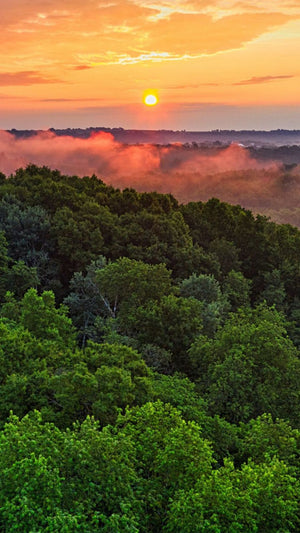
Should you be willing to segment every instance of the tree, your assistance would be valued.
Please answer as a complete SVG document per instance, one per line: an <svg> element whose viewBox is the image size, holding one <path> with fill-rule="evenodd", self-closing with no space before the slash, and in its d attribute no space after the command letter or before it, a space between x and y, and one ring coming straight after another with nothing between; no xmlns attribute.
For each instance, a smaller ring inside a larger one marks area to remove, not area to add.
<svg viewBox="0 0 300 533"><path fill-rule="evenodd" d="M201 337L194 343L189 352L191 363L199 380L200 389L208 400L212 412L223 416L231 422L245 421L269 411L274 417L286 418L299 425L300 413L297 407L299 395L300 364L297 351L291 340L287 336L284 318L274 309L262 305L254 309L242 309L236 313L225 323L224 327L219 329L214 340L209 340Z"/></svg>
<svg viewBox="0 0 300 533"><path fill-rule="evenodd" d="M242 424L240 428L240 460L245 462L250 458L257 463L268 461L276 457L289 466L297 468L300 448L300 433L299 429L293 429L286 420L278 419L273 420L270 414L264 414L252 420L246 424ZM294 468L290 468L290 471L294 471Z"/></svg>
<svg viewBox="0 0 300 533"><path fill-rule="evenodd" d="M134 450L130 439L123 436L118 437L109 430L99 431L99 426L89 417L82 425L78 424L72 429L61 431L52 424L42 422L39 412L36 412L20 420L16 417L11 417L0 437L0 472L1 480L0 503L0 524L3 531L21 531L27 533L40 530L52 532L79 532L88 533L93 530L108 532L113 530L122 533L128 531L137 532L140 506L134 492L137 479L134 460Z"/></svg>
<svg viewBox="0 0 300 533"><path fill-rule="evenodd" d="M137 491L143 495L143 507L142 530L151 532L162 531L167 510L177 490L182 489L194 483L199 476L208 474L212 468L212 454L209 444L201 435L200 427L191 421L187 423L182 419L179 411L167 404L158 401L154 403L147 403L141 407L128 410L124 416L120 416L117 422L120 434L131 438L135 445L137 462L140 474Z"/></svg>
<svg viewBox="0 0 300 533"><path fill-rule="evenodd" d="M106 258L102 256L91 263L87 268L85 276L82 272L75 272L70 282L70 293L64 300L64 304L69 308L71 317L74 325L79 332L79 338L82 349L84 348L88 338L96 340L95 324L95 320L97 316L106 314L106 307L100 292L99 287L96 281L97 272L106 266Z"/></svg>
<svg viewBox="0 0 300 533"><path fill-rule="evenodd" d="M68 367L55 374L50 380L50 388L57 406L56 413L56 423L62 427L69 425L75 420L83 421L88 415L93 415L104 425L114 423L118 414L128 406L142 403L148 399L150 386L148 378L149 372L139 353L126 346L102 344L104 345L89 344L84 353L84 359L79 352Z"/></svg>
<svg viewBox="0 0 300 533"><path fill-rule="evenodd" d="M29 289L24 296L20 304L20 323L34 335L38 338L45 340L55 341L55 343L60 344L62 348L73 347L75 334L71 319L67 317L67 309L64 305L60 305L58 309L55 306L55 297L53 291L44 291L40 297L35 289Z"/></svg>
<svg viewBox="0 0 300 533"><path fill-rule="evenodd" d="M183 280L180 286L180 292L183 297L192 297L209 304L218 300L222 297L220 286L218 282L213 275L204 275L206 274L197 275L194 273L188 278Z"/></svg>
<svg viewBox="0 0 300 533"><path fill-rule="evenodd" d="M183 297L191 297L195 298L203 303L202 317L203 323L203 332L210 336L214 335L218 327L224 320L229 308L228 302L226 298L222 293L219 283L213 275L200 274L200 275L193 274L188 278L182 281L180 285L180 292Z"/></svg>
<svg viewBox="0 0 300 533"><path fill-rule="evenodd" d="M6 274L6 287L7 291L13 292L16 298L20 299L24 296L25 292L31 288L37 288L40 284L40 280L37 271L37 267L28 267L21 259L13 264Z"/></svg>
<svg viewBox="0 0 300 533"><path fill-rule="evenodd" d="M239 271L241 266L241 262L239 259L239 251L233 242L227 240L223 238L219 238L214 240L210 242L209 247L210 252L214 253L217 257L220 263L221 267L222 277L226 276L231 270Z"/></svg>
<svg viewBox="0 0 300 533"><path fill-rule="evenodd" d="M276 269L271 272L266 272L264 275L265 288L261 293L259 300L262 301L266 301L268 306L275 305L277 309L282 311L285 309L286 297L286 292L284 286L284 284L281 280L281 275L280 270Z"/></svg>
<svg viewBox="0 0 300 533"><path fill-rule="evenodd" d="M130 336L137 340L140 346L147 345L155 340L156 345L168 351L172 354L172 370L179 371L189 372L189 361L187 355L187 351L197 336L201 333L203 326L202 316L203 304L194 298L186 298L178 297L171 295L162 297L160 301L150 301L145 305L141 305L135 309L133 308L127 316L122 319L121 328Z"/></svg>
<svg viewBox="0 0 300 533"><path fill-rule="evenodd" d="M0 228L5 234L8 244L8 252L10 257L15 260L23 260L28 267L35 267L39 268L40 263L44 263L44 254L48 254L53 244L50 237L50 220L46 211L39 206L27 206L23 204L11 195L5 195L0 204Z"/></svg>
<svg viewBox="0 0 300 533"><path fill-rule="evenodd" d="M163 264L151 265L138 261L123 257L114 262L110 263L96 274L96 279L101 297L109 317L115 318L119 310L124 318L130 309L152 300L158 300L164 296L172 292L171 279L170 273Z"/></svg>
<svg viewBox="0 0 300 533"><path fill-rule="evenodd" d="M2 301L7 290L7 286L8 262L9 262L7 246L7 241L5 237L4 232L0 232L0 301Z"/></svg>
<svg viewBox="0 0 300 533"><path fill-rule="evenodd" d="M241 307L246 307L250 305L250 296L251 280L246 279L242 273L231 270L225 278L223 285L223 293L226 298L229 302L231 307L231 311L235 312Z"/></svg>
<svg viewBox="0 0 300 533"><path fill-rule="evenodd" d="M241 470L234 470L233 465L227 461L224 467L212 472L210 476L201 476L193 487L178 492L171 506L168 516L168 521L163 531L173 533L180 531L186 533L212 533L218 531L226 531L252 533L257 530L266 533L276 533L280 531L297 531L299 516L299 485L295 478L291 476L286 465L276 459L269 463L256 465L251 462L242 466Z"/></svg>
<svg viewBox="0 0 300 533"><path fill-rule="evenodd" d="M81 271L89 264L103 253L104 249L104 240L101 229L101 216L92 212L75 213L68 207L63 207L57 210L53 218L52 231L57 244L57 254L63 270L62 274L64 282L68 282L74 271Z"/></svg>
<svg viewBox="0 0 300 533"><path fill-rule="evenodd" d="M288 323L287 328L289 336L297 347L299 350L300 342L300 299L297 297L295 297L292 302L288 310Z"/></svg>

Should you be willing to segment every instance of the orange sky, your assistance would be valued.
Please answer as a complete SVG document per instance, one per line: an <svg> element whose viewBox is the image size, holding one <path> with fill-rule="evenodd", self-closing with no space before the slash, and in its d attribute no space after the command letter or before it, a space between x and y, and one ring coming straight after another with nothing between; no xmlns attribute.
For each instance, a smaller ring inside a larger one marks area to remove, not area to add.
<svg viewBox="0 0 300 533"><path fill-rule="evenodd" d="M241 129L300 128L300 0L290 0L167 0L163 1L147 0L63 0L0 0L0 128L33 128L102 126L136 128L164 128L201 130L218 128ZM155 89L161 102L154 108L146 108L142 102L144 91L151 88Z"/></svg>

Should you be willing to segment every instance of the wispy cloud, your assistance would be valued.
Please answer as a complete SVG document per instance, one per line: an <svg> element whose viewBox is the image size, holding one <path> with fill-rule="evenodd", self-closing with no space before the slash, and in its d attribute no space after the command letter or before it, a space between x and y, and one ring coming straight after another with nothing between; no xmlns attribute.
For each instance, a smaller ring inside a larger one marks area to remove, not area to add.
<svg viewBox="0 0 300 533"><path fill-rule="evenodd" d="M50 98L40 99L37 101L42 102L46 102L50 103L52 102L56 103L67 102L93 102L102 102L107 100L103 98L93 98L83 97L81 98Z"/></svg>
<svg viewBox="0 0 300 533"><path fill-rule="evenodd" d="M90 65L77 65L73 67L72 66L72 70L78 71L87 70L91 69L93 67Z"/></svg>
<svg viewBox="0 0 300 533"><path fill-rule="evenodd" d="M275 12L289 14L295 14L300 13L300 7L299 2L286 0L264 0L264 3L259 0L226 0L226 2L223 0L165 0L162 2L158 0L133 0L137 5L141 5L146 7L152 6L158 10L157 20L169 17L173 13L180 13L209 14L213 15L216 20L230 15L257 12Z"/></svg>
<svg viewBox="0 0 300 533"><path fill-rule="evenodd" d="M118 58L117 63L123 65L140 63L141 62L153 62L172 61L176 61L188 58L186 54L182 56L177 54L172 54L168 52L147 52L149 53L144 53L136 56L132 56L128 55Z"/></svg>
<svg viewBox="0 0 300 533"><path fill-rule="evenodd" d="M56 78L51 78L44 76L37 71L20 71L18 72L0 72L0 86L26 86L30 85L39 84L59 83L63 80L54 79Z"/></svg>
<svg viewBox="0 0 300 533"><path fill-rule="evenodd" d="M179 54L174 54L167 52L159 52L151 51L139 54L130 53L126 54L118 52L108 52L102 55L81 54L78 60L84 60L89 63L89 65L79 66L74 69L79 70L86 70L84 69L105 65L132 65L145 62L158 63L165 61L177 61L186 59L190 59L193 57L186 54L183 55Z"/></svg>
<svg viewBox="0 0 300 533"><path fill-rule="evenodd" d="M214 86L216 87L221 85L218 83L207 83L203 82L203 83L180 85L175 85L166 87L169 89L179 90L192 89L197 89L203 87L210 86Z"/></svg>
<svg viewBox="0 0 300 533"><path fill-rule="evenodd" d="M268 75L266 76L252 77L252 78L240 81L233 84L234 85L247 85L268 83L271 82L284 79L290 79L296 77L293 75L280 75L274 76Z"/></svg>
<svg viewBox="0 0 300 533"><path fill-rule="evenodd" d="M19 100L24 101L24 97L7 94L0 94L0 100ZM28 98L25 99L28 100Z"/></svg>

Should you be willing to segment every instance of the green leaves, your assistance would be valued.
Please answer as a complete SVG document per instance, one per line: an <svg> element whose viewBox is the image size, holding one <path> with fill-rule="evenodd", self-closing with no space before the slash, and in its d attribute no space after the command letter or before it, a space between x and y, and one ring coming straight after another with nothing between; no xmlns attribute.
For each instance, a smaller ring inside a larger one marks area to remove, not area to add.
<svg viewBox="0 0 300 533"><path fill-rule="evenodd" d="M286 418L299 424L299 411L297 406L299 402L299 389L300 365L297 350L287 336L283 317L274 309L270 309L265 306L260 306L253 310L241 310L230 318L223 328L219 329L214 340L208 340L200 337L193 345L189 352L191 363L194 367L199 380L200 389L208 399L212 412L223 416L230 422L246 421L265 412L269 412L275 416Z"/></svg>
<svg viewBox="0 0 300 533"><path fill-rule="evenodd" d="M224 531L253 533L255 531L262 531L266 533L278 533L278 531L297 531L298 525L299 484L288 472L286 465L275 459L269 464L256 465L252 463L244 464L240 471L234 470L233 465L227 462L223 468L212 472L210 476L206 478L204 476L197 481L194 487L184 491L179 491L171 506L165 531L169 533L180 531L187 533L215 533Z"/></svg>
<svg viewBox="0 0 300 533"><path fill-rule="evenodd" d="M89 418L81 425L77 425L74 429L61 432L51 424L42 424L40 417L37 413L20 421L13 416L0 437L0 523L3 531L21 531L25 533L42 530L51 533L59 531L71 531L90 532L96 530L108 531L108 525L119 524L117 531L139 531L136 528L139 505L135 498L133 488L136 482L133 446L128 438L114 436L108 429L100 433L97 424Z"/></svg>
<svg viewBox="0 0 300 533"><path fill-rule="evenodd" d="M123 317L130 309L152 300L158 300L163 296L171 292L171 280L170 273L163 264L151 265L142 262L129 259L124 257L112 263L110 263L98 272L96 278L100 293L108 316L115 318L119 310Z"/></svg>
<svg viewBox="0 0 300 533"><path fill-rule="evenodd" d="M171 363L173 370L189 372L189 367L187 355L187 351L196 337L202 330L203 325L202 316L203 304L194 298L186 298L178 297L171 295L162 297L160 301L148 302L148 304L132 309L126 318L125 326L127 327L127 332L133 337L142 345L147 345L154 341L161 348L168 351L172 354Z"/></svg>
<svg viewBox="0 0 300 533"><path fill-rule="evenodd" d="M55 297L53 291L44 291L39 297L36 290L31 289L25 294L20 306L20 320L21 324L38 338L53 341L63 348L74 346L74 342L75 332L72 326L71 320L66 316L67 308L62 305L57 309L55 306Z"/></svg>

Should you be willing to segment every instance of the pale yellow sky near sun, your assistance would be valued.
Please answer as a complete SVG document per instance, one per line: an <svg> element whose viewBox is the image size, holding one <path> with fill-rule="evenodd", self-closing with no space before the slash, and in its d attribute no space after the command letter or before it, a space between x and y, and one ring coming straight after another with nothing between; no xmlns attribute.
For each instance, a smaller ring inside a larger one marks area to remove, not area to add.
<svg viewBox="0 0 300 533"><path fill-rule="evenodd" d="M62 126L88 126L92 118L107 123L101 125L133 127L174 127L177 112L178 127L192 127L191 112L203 114L214 108L216 116L211 127L217 127L217 109L224 113L233 106L241 109L241 127L247 127L247 122L242 119L243 109L253 109L252 118L248 123L250 128L265 109L278 109L278 128L282 112L282 127L295 127L294 122L288 123L286 109L294 110L300 120L300 1L292 0L241 1L227 0L168 0L164 1L138 0L111 1L95 0L32 0L28 2L20 0L0 0L0 128L30 126L30 115L35 117L32 124L39 127ZM143 109L143 93L149 89L157 91L160 103L153 110ZM220 128L224 126L220 117Z"/></svg>

